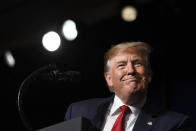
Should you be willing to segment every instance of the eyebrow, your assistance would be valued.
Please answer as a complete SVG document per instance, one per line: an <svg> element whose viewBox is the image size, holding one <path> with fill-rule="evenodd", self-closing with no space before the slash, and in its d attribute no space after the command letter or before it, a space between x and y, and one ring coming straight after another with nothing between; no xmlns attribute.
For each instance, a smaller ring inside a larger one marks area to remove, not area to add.
<svg viewBox="0 0 196 131"><path fill-rule="evenodd" d="M141 58L137 58L133 60L130 61L133 63L137 62L141 62L141 63L145 64L145 60L139 59ZM122 64L124 64L128 62L125 60L121 60L116 62L117 65Z"/></svg>
<svg viewBox="0 0 196 131"><path fill-rule="evenodd" d="M139 59L135 59L133 60L132 61L132 62L143 61L145 60Z"/></svg>
<svg viewBox="0 0 196 131"><path fill-rule="evenodd" d="M130 60L134 62L135 61L145 61L140 58L136 58L132 60ZM127 60L120 60L115 63L126 63Z"/></svg>
<svg viewBox="0 0 196 131"><path fill-rule="evenodd" d="M126 60L121 60L116 62L117 64L126 63Z"/></svg>

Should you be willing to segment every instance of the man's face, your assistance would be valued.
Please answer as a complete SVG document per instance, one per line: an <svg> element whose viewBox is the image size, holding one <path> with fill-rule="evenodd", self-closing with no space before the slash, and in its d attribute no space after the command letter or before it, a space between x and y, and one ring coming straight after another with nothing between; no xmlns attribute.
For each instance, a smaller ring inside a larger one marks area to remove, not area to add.
<svg viewBox="0 0 196 131"><path fill-rule="evenodd" d="M105 74L105 77L108 85L113 88L114 91L117 96L121 98L127 98L134 94L141 92L142 92L145 90L146 90L148 84L151 80L151 78L150 71L148 71L148 67L146 59L144 55L141 51L134 49L129 48L122 52L120 52L113 57L109 62L109 69L108 73Z"/></svg>

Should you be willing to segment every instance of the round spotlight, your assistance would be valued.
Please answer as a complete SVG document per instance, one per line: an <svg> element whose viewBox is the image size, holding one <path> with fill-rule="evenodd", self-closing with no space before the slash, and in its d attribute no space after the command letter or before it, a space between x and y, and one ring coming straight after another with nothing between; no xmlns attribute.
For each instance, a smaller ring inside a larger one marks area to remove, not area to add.
<svg viewBox="0 0 196 131"><path fill-rule="evenodd" d="M128 5L130 6L126 6L122 9L121 14L123 20L127 22L131 22L135 20L137 16L137 9L135 7Z"/></svg>
<svg viewBox="0 0 196 131"><path fill-rule="evenodd" d="M61 41L60 37L56 32L52 31L51 31L47 33L43 36L42 41L42 43L45 49L52 52L58 49L60 45Z"/></svg>
<svg viewBox="0 0 196 131"><path fill-rule="evenodd" d="M76 23L72 20L66 20L63 25L62 30L63 34L65 38L66 39L70 41L74 40L74 38L75 40L78 34L77 28L76 27Z"/></svg>
<svg viewBox="0 0 196 131"><path fill-rule="evenodd" d="M6 51L5 54L5 60L6 64L10 67L14 67L15 65L15 60L11 52L10 51Z"/></svg>

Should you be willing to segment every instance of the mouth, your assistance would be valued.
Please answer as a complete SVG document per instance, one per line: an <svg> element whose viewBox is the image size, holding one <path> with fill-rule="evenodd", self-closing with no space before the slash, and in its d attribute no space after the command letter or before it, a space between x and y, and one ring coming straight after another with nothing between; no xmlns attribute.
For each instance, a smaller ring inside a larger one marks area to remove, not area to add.
<svg viewBox="0 0 196 131"><path fill-rule="evenodd" d="M128 78L126 79L122 79L122 81L127 81L132 82L136 82L138 80L135 78Z"/></svg>
<svg viewBox="0 0 196 131"><path fill-rule="evenodd" d="M124 82L127 84L134 84L134 86L137 82L137 80L135 79L126 79Z"/></svg>
<svg viewBox="0 0 196 131"><path fill-rule="evenodd" d="M137 83L137 79L124 79L123 82L126 86L127 87L131 89L136 89L138 81Z"/></svg>
<svg viewBox="0 0 196 131"><path fill-rule="evenodd" d="M123 82L125 82L126 85L130 85L135 86L136 85L138 80L134 78L130 78L128 79L124 79Z"/></svg>
<svg viewBox="0 0 196 131"><path fill-rule="evenodd" d="M126 78L122 79L123 83L124 81L126 85L131 85L135 87L139 80L135 77L128 77L130 78Z"/></svg>

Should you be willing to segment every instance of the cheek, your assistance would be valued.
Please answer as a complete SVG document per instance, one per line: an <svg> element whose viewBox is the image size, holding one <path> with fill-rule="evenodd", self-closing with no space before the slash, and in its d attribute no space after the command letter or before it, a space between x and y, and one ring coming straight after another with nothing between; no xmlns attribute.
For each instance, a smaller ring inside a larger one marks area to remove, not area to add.
<svg viewBox="0 0 196 131"><path fill-rule="evenodd" d="M126 71L122 70L117 70L119 71L115 71L113 74L114 82L116 81L120 81L126 74Z"/></svg>
<svg viewBox="0 0 196 131"><path fill-rule="evenodd" d="M142 67L140 68L139 68L136 70L139 75L143 77L146 77L148 74L147 70L143 67Z"/></svg>
<svg viewBox="0 0 196 131"><path fill-rule="evenodd" d="M150 76L148 74L144 74L142 77L141 82L140 84L144 87L146 87L150 81Z"/></svg>
<svg viewBox="0 0 196 131"><path fill-rule="evenodd" d="M149 73L143 68L142 68L138 70L137 71L137 72L139 76L141 79L142 83L145 83L143 84L148 83L149 79L148 81L149 77Z"/></svg>

